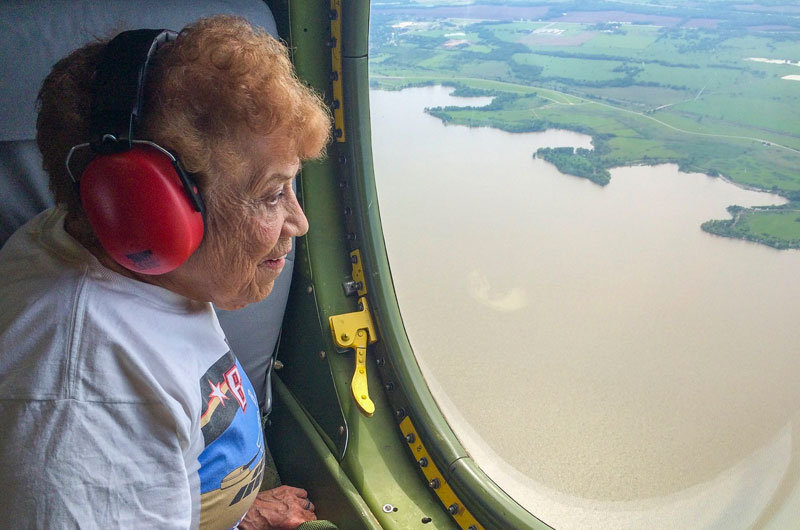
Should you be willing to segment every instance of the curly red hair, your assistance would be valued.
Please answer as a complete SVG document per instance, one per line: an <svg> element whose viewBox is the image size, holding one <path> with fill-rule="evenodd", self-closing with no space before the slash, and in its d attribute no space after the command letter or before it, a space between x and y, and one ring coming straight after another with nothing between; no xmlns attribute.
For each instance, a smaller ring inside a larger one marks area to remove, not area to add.
<svg viewBox="0 0 800 530"><path fill-rule="evenodd" d="M162 45L149 71L145 89L145 113L137 129L137 138L153 140L178 154L184 167L195 174L201 189L242 168L247 155L236 144L248 137L270 137L270 145L276 156L296 155L302 161L322 156L330 134L330 113L320 98L297 78L285 46L260 29L239 17L220 15L200 20L184 28L175 41ZM88 141L92 78L105 42L93 42L75 51L57 63L44 82L39 94L40 109L37 121L37 141L56 201L66 205L72 215L82 211L64 164L69 149L74 145ZM75 159L78 167L87 160Z"/></svg>

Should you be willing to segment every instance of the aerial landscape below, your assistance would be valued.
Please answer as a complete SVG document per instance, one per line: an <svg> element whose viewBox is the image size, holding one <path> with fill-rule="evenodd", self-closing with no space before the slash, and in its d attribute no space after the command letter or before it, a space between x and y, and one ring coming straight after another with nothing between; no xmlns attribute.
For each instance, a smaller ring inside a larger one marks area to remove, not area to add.
<svg viewBox="0 0 800 530"><path fill-rule="evenodd" d="M601 186L609 183L612 167L677 163L681 171L702 173L729 180L741 186L783 196L784 204L754 207L729 206L729 219L707 221L701 227L712 234L749 240L782 249L800 248L800 5L762 0L566 1L399 1L373 0L370 45L370 84L375 89L396 90L414 86L445 85L455 87L455 96L492 96L492 102L484 106L448 106L425 109L446 124L524 132L564 129L591 135L593 149L541 148L531 155L553 163L561 172L585 178Z"/></svg>

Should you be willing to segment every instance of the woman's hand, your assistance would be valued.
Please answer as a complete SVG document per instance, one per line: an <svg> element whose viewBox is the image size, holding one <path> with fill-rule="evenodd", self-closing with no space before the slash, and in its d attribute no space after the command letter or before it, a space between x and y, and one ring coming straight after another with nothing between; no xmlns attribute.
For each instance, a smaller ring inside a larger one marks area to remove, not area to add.
<svg viewBox="0 0 800 530"><path fill-rule="evenodd" d="M251 507L238 527L241 530L293 530L302 523L309 521L316 520L314 504L308 499L307 492L303 489L286 486L281 486L274 489L260 492L257 496Z"/></svg>

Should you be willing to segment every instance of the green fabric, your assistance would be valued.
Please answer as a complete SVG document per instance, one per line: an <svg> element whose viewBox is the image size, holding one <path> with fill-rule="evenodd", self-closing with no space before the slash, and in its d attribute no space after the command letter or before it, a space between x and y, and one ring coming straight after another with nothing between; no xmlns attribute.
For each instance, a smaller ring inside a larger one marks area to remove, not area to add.
<svg viewBox="0 0 800 530"><path fill-rule="evenodd" d="M265 445L264 460L264 474L261 487L261 491L272 489L282 485L274 460L269 450ZM324 520L317 520L304 523L297 527L296 530L338 530L338 527L332 522Z"/></svg>
<svg viewBox="0 0 800 530"><path fill-rule="evenodd" d="M338 530L338 527L333 523L329 521L325 520L318 520L306 522L298 526L295 530Z"/></svg>
<svg viewBox="0 0 800 530"><path fill-rule="evenodd" d="M273 458L271 452L266 444L266 433L264 439L265 448L264 453L264 469L262 483L259 491L264 491L276 488L282 485L282 483ZM265 432L269 425L268 416L262 416L262 432Z"/></svg>
<svg viewBox="0 0 800 530"><path fill-rule="evenodd" d="M263 478L261 486L261 491L269 490L278 487L282 485L275 463L270 451L267 448L264 453L264 467Z"/></svg>

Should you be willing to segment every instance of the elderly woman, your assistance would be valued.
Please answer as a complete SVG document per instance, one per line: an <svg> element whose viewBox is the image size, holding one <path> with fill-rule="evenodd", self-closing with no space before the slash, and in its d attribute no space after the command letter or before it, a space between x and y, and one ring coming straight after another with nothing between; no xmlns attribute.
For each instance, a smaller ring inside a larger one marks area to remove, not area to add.
<svg viewBox="0 0 800 530"><path fill-rule="evenodd" d="M239 18L220 16L198 21L153 49L142 86L141 112L132 113L133 136L171 152L193 180L186 190L202 197L198 246L165 270L132 267L110 250L107 235L87 213L87 195L98 192L82 182L99 149L75 149L68 168L65 163L73 147L90 141L96 115L98 71L107 43L90 43L57 63L41 88L37 140L57 203L17 231L0 252L0 422L0 474L5 484L0 513L5 528L195 528L288 529L315 518L314 507L304 490L286 486L258 493L266 459L258 403L245 373L229 348L210 303L225 309L240 308L268 297L294 236L303 235L309 227L291 186L303 160L320 157L328 139L331 118L320 100L296 79L284 46Z"/></svg>

